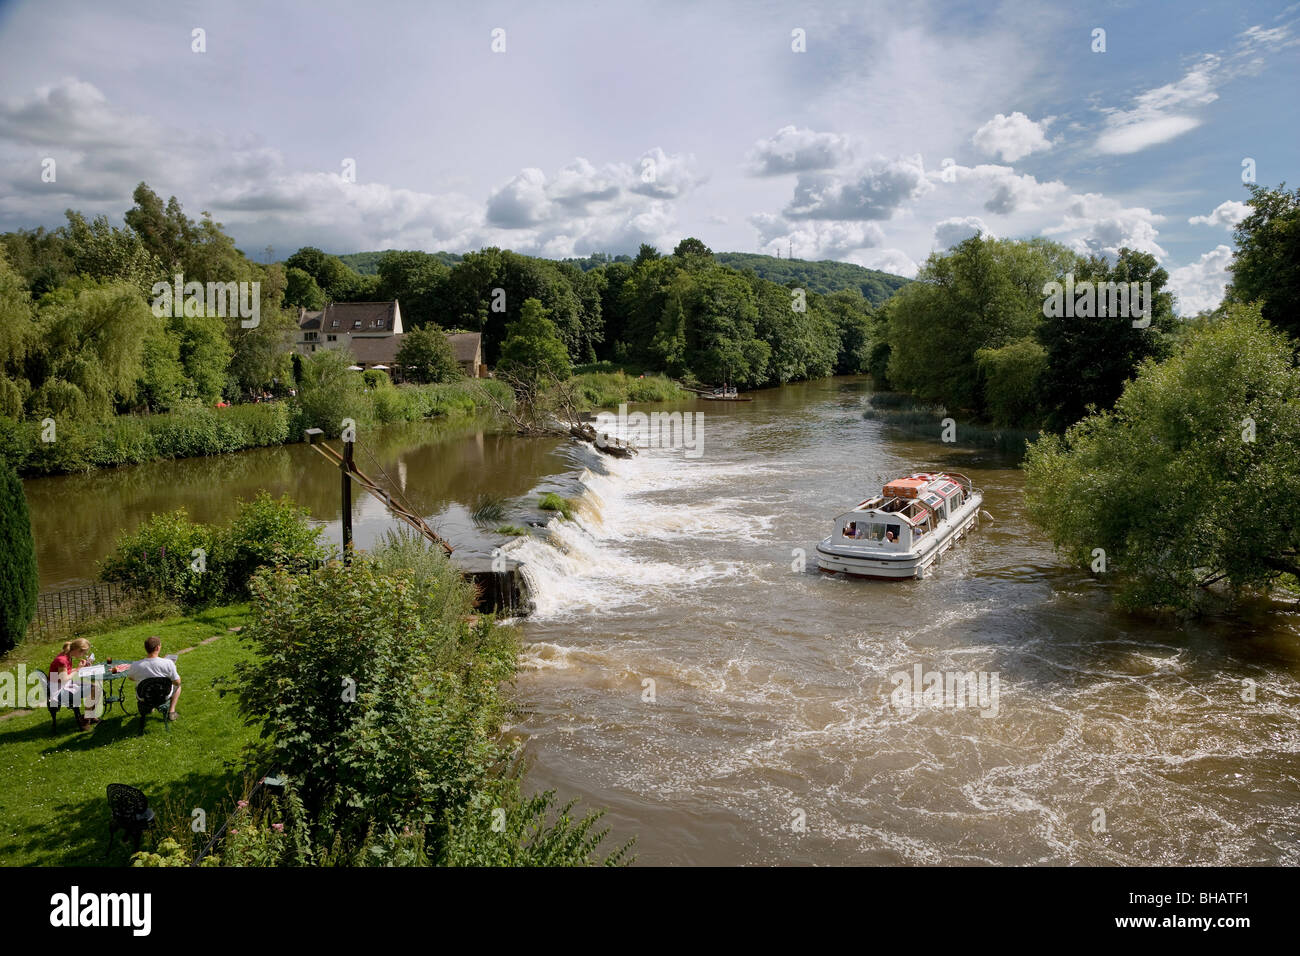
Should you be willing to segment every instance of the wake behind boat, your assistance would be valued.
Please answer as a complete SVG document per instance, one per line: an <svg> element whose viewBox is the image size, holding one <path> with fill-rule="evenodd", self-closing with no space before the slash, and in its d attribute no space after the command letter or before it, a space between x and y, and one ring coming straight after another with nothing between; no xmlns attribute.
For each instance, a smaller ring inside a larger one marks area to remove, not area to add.
<svg viewBox="0 0 1300 956"><path fill-rule="evenodd" d="M983 497L968 477L953 473L919 473L887 483L879 494L835 518L835 530L817 546L818 566L823 572L889 579L920 578L955 541L977 524Z"/></svg>

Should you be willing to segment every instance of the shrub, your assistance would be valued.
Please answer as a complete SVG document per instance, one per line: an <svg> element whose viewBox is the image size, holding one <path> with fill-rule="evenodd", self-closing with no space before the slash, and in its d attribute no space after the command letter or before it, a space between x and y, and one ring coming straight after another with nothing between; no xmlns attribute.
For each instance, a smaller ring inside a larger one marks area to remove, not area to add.
<svg viewBox="0 0 1300 956"><path fill-rule="evenodd" d="M240 448L263 447L284 443L290 436L290 408L286 402L266 402L268 403L239 405L217 412L223 419L238 425L241 433Z"/></svg>
<svg viewBox="0 0 1300 956"><path fill-rule="evenodd" d="M183 508L173 512L154 515L134 532L120 538L114 551L101 562L100 575L103 580L121 584L131 590L172 600L184 606L201 605L221 596L225 578L217 548L217 534L208 526L192 522Z"/></svg>
<svg viewBox="0 0 1300 956"><path fill-rule="evenodd" d="M377 389L369 394L371 405L371 417L376 421L387 424L412 420L416 417L414 413L415 407L412 398L407 392L390 386Z"/></svg>
<svg viewBox="0 0 1300 956"><path fill-rule="evenodd" d="M499 738L508 707L500 688L514 674L518 647L514 632L485 617L466 616L474 594L440 550L412 536L392 536L372 559L359 555L350 567L332 564L306 576L265 569L253 579L253 622L238 638L251 645L252 658L237 665L233 677L242 715L261 725L264 742L253 756L256 766L274 766L287 776L291 794L282 837L267 832L265 815L244 835L242 822L223 856L254 865L290 861L329 864L401 865L545 862L551 865L592 863L604 832L591 832L596 818L546 825L550 797L524 802L519 795L517 749ZM494 826L498 807L505 812L506 831ZM611 858L622 862L626 847Z"/></svg>
<svg viewBox="0 0 1300 956"><path fill-rule="evenodd" d="M326 558L328 551L320 541L322 529L311 524L309 511L296 505L287 495L276 500L263 491L253 501L241 503L232 524L217 536L217 549L228 595L247 596L249 579L259 567L283 564L302 570Z"/></svg>
<svg viewBox="0 0 1300 956"><path fill-rule="evenodd" d="M390 387L392 384L390 377L386 371L378 369L369 369L362 372L362 379L366 388L371 389L381 389Z"/></svg>
<svg viewBox="0 0 1300 956"><path fill-rule="evenodd" d="M39 584L29 512L21 481L10 464L0 459L0 654L11 649L22 640L34 614Z"/></svg>

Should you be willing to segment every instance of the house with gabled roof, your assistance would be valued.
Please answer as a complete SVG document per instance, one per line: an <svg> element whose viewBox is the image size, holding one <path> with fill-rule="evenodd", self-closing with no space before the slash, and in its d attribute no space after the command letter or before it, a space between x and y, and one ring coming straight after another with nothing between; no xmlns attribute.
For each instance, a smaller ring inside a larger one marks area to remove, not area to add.
<svg viewBox="0 0 1300 956"><path fill-rule="evenodd" d="M404 334L399 303L394 300L383 302L360 302L330 303L321 311L299 310L298 328L293 345L296 352L308 356L319 349L340 348L350 351L357 364L364 368L383 366L396 371L396 356ZM455 332L447 335L455 357L466 377L486 377L487 372L482 360L481 334L476 332Z"/></svg>

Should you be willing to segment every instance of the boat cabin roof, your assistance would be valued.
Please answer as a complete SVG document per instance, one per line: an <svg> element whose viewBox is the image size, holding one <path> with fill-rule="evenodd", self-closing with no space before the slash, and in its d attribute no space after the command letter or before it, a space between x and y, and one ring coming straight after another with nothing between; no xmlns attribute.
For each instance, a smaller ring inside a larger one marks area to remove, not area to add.
<svg viewBox="0 0 1300 956"><path fill-rule="evenodd" d="M917 473L906 478L888 482L884 487L881 494L863 501L855 508L838 516L836 521L854 516L853 520L868 517L877 517L883 520L900 519L910 525L918 524L931 516L938 517L944 503L950 503L963 489L958 476L943 474Z"/></svg>

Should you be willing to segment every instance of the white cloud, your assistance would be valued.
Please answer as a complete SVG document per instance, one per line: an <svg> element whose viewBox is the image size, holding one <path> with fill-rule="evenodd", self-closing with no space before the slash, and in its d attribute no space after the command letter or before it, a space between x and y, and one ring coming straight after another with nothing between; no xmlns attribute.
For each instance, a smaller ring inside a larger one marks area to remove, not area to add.
<svg viewBox="0 0 1300 956"><path fill-rule="evenodd" d="M856 254L852 259L859 264L866 267L914 279L919 270L918 264L902 250L890 248Z"/></svg>
<svg viewBox="0 0 1300 956"><path fill-rule="evenodd" d="M1050 143L1045 134L1045 129L1049 121L1045 120L1041 123L1034 122L1024 113L1017 111L1008 116L999 113L977 130L972 139L975 146L987 155L998 156L1004 161L1013 162L1034 152L1050 148Z"/></svg>
<svg viewBox="0 0 1300 956"><path fill-rule="evenodd" d="M798 177L793 197L783 213L790 219L877 220L887 220L905 204L931 189L921 156L917 155L889 160L879 156L846 177L818 173L802 174Z"/></svg>
<svg viewBox="0 0 1300 956"><path fill-rule="evenodd" d="M1035 212L1040 210L1060 208L1072 194L1069 188L1059 180L1041 181L1029 174L1017 174L1012 167L992 164L985 164L969 167L953 164L931 175L931 182L971 183L987 191L984 206L985 212L1004 216L1019 212Z"/></svg>
<svg viewBox="0 0 1300 956"><path fill-rule="evenodd" d="M935 241L940 249L948 249L977 234L981 234L989 238L994 238L984 221L977 216L947 218L935 224L934 231Z"/></svg>
<svg viewBox="0 0 1300 956"><path fill-rule="evenodd" d="M751 175L768 176L830 169L846 164L851 158L850 138L833 133L821 133L786 125L771 138L757 141L747 156Z"/></svg>
<svg viewBox="0 0 1300 956"><path fill-rule="evenodd" d="M1130 154L1172 139L1199 126L1202 120L1194 114L1195 108L1206 105L1219 98L1215 88L1223 79L1218 74L1222 60L1217 55L1207 54L1178 81L1145 91L1134 98L1133 106L1127 110L1105 109L1106 117L1104 128L1097 141L1096 148L1105 154Z"/></svg>
<svg viewBox="0 0 1300 956"><path fill-rule="evenodd" d="M1201 125L1203 121L1197 111L1220 98L1217 89L1239 76L1253 74L1262 69L1265 61L1262 54L1294 46L1298 42L1291 32L1291 24L1274 28L1252 27L1239 34L1234 50L1220 54L1206 53L1177 81L1147 90L1135 96L1128 109L1106 108L1104 126L1096 142L1096 149L1101 153L1113 155L1130 154L1173 139Z"/></svg>
<svg viewBox="0 0 1300 956"><path fill-rule="evenodd" d="M1196 216L1189 218L1188 223L1194 225L1201 224L1215 226L1221 226L1231 230L1251 213L1252 207L1246 203L1229 200L1220 204L1207 216Z"/></svg>
<svg viewBox="0 0 1300 956"><path fill-rule="evenodd" d="M1079 253L1103 255L1113 260L1117 257L1120 249L1125 247L1152 254L1159 260L1166 258L1166 252L1156 242L1158 231L1154 225L1165 218L1143 207L1126 207L1116 200L1099 194L1074 194L1060 223L1042 230L1044 235L1056 237Z"/></svg>
<svg viewBox="0 0 1300 956"><path fill-rule="evenodd" d="M1176 297L1176 307L1179 314L1189 316L1203 310L1215 308L1222 301L1226 285L1231 279L1230 267L1233 256L1232 248L1221 243L1213 250L1202 255L1197 261L1171 271L1168 286Z"/></svg>
<svg viewBox="0 0 1300 956"><path fill-rule="evenodd" d="M487 204L487 220L490 224L506 228L519 228L537 225L547 220L551 214L551 203L547 195L545 174L538 168L526 168L489 196Z"/></svg>
<svg viewBox="0 0 1300 956"><path fill-rule="evenodd" d="M772 255L792 255L805 259L847 259L855 252L880 245L884 240L884 233L877 224L870 222L836 221L805 221L791 223L779 216L761 214L751 217L751 222L759 231L762 251Z"/></svg>
<svg viewBox="0 0 1300 956"><path fill-rule="evenodd" d="M659 146L641 155L632 174L632 180L629 187L631 192L659 199L680 199L706 179L697 172L695 157L689 154L667 154Z"/></svg>

